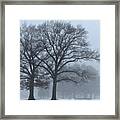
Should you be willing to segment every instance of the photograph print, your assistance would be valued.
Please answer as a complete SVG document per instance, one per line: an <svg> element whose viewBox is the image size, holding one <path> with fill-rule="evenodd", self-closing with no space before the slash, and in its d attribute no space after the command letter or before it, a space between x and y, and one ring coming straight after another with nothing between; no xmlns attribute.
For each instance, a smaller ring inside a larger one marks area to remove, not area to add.
<svg viewBox="0 0 120 120"><path fill-rule="evenodd" d="M23 100L100 100L100 21L96 20L21 20L20 23L20 99Z"/></svg>

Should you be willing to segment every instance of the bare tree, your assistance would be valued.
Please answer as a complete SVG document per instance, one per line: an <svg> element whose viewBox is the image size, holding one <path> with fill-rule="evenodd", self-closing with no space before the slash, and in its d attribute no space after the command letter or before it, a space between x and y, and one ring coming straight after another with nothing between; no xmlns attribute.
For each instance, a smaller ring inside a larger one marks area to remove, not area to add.
<svg viewBox="0 0 120 120"><path fill-rule="evenodd" d="M29 98L27 99L31 100L35 100L34 95L34 86L47 86L49 82L41 81L40 80L42 76L40 75L40 71L39 66L41 63L41 61L42 59L38 61L38 58L37 60L36 55L40 54L39 57L41 57L43 56L41 52L43 51L43 47L41 45L39 40L38 39L37 32L38 34L36 27L37 26L31 25L22 24L20 30L20 73L21 85L21 89L25 88L25 89L29 90Z"/></svg>
<svg viewBox="0 0 120 120"><path fill-rule="evenodd" d="M39 37L42 45L44 49L44 56L47 56L48 59L40 59L42 58L38 56L41 54L35 56L40 60L38 61L42 61L42 65L39 66L43 68L50 74L50 75L53 81L52 97L51 100L56 100L56 92L57 82L60 82L60 80L58 80L58 76L66 72L74 72L75 74L75 71L71 71L67 70L67 71L62 68L67 65L76 62L80 62L86 60L99 60L99 54L97 51L89 49L89 44L87 41L87 36L88 32L81 26L80 25L76 26L77 27L71 25L71 23L62 21L48 21L38 26L37 26L39 33ZM72 81L74 80L70 79L68 80Z"/></svg>

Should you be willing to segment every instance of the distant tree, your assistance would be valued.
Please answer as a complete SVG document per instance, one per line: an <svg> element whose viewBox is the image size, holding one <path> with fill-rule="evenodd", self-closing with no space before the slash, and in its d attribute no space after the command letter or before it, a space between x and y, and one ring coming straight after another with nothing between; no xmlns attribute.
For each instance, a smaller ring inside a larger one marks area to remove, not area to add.
<svg viewBox="0 0 120 120"><path fill-rule="evenodd" d="M62 21L49 21L37 26L39 37L42 45L44 49L44 56L46 56L49 58L47 59L43 59L40 57L39 56L41 53L38 55L35 56L40 60L38 61L42 61L42 65L39 66L43 68L50 74L53 82L52 95L51 101L52 100L56 100L56 92L57 82L60 82L60 80L58 80L58 76L61 74L68 72L72 72L75 73L75 71L64 70L63 68L67 65L71 63L84 61L85 60L99 60L99 53L95 50L93 50L89 48L89 44L87 41L87 36L88 32L81 26L80 25L76 26L77 27L71 25L71 23ZM72 81L74 81L71 79L66 79Z"/></svg>
<svg viewBox="0 0 120 120"><path fill-rule="evenodd" d="M68 66L65 66L63 69L63 71L67 71L62 73L63 74L58 75L58 79L57 82L66 81L66 82L71 81L74 83L79 84L77 83L84 82L82 83L87 82L93 80L95 80L98 76L98 72L95 68L90 65L86 65L84 64L80 65L79 63L74 63L76 64L72 64Z"/></svg>
<svg viewBox="0 0 120 120"><path fill-rule="evenodd" d="M99 75L99 71L96 70L93 66L89 65L86 65L84 64L80 66L82 70L83 81L84 80L88 81L92 80L96 80L97 77L98 79Z"/></svg>
<svg viewBox="0 0 120 120"><path fill-rule="evenodd" d="M34 96L34 86L38 86L43 87L48 86L48 82L46 81L40 81L41 78L39 66L41 63L41 61L36 58L36 55L40 54L39 56L40 57L44 56L41 54L40 53L42 52L43 48L40 43L40 41L38 41L37 31L36 26L32 25L30 25L22 24L20 30L20 75L21 83L20 81L21 87L21 89L25 89L29 90L29 95L28 99L30 100L34 100L35 99Z"/></svg>
<svg viewBox="0 0 120 120"><path fill-rule="evenodd" d="M76 64L66 65L64 68L65 71L69 71L67 72L63 72L65 73L58 75L58 80L56 81L61 82L63 83L58 83L58 89L57 93L63 92L61 94L62 99L63 98L67 98L66 94L65 96L66 91L69 91L68 94L69 92L68 96L74 98L74 99L79 98L78 96L80 95L81 91L78 91L78 89L79 87L79 90L83 90L82 92L84 95L84 91L89 91L86 93L90 94L93 89L100 89L96 87L99 87L94 83L98 83L99 76L99 72L91 65L85 64L84 63L81 65L78 63L74 63ZM67 84L72 85L71 87L67 87L69 86L64 84ZM91 88L89 86L91 83L93 88ZM68 90L65 89L67 88ZM95 93L94 91L93 93ZM62 84L64 85L61 85Z"/></svg>

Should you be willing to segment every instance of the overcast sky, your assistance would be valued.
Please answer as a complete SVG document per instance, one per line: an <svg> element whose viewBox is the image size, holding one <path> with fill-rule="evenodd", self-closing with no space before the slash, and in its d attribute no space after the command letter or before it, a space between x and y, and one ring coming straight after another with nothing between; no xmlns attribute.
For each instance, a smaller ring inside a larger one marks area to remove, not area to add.
<svg viewBox="0 0 120 120"><path fill-rule="evenodd" d="M79 24L80 25L85 28L88 32L88 41L89 41L91 46L90 47L99 51L101 50L99 50L100 48L100 42L99 44L100 40L100 22L97 20L67 20L68 23L68 21L72 23L71 24L75 26ZM21 23L31 24L35 24L33 25L37 24L40 24L44 22L46 20L21 20L22 21L19 23L23 24Z"/></svg>

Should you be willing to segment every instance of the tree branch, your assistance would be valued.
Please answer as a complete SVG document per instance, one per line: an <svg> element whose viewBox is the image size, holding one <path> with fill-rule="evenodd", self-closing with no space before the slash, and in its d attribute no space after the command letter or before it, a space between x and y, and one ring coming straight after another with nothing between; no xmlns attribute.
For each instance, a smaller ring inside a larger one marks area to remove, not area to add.
<svg viewBox="0 0 120 120"><path fill-rule="evenodd" d="M69 78L65 79L67 78L65 78L61 79L60 79L55 82L67 81L65 82L69 81L68 82L70 81L73 82L77 84L79 82Z"/></svg>
<svg viewBox="0 0 120 120"><path fill-rule="evenodd" d="M60 72L56 75L59 75L63 73L74 73L79 76L81 76L77 71L71 70L64 70Z"/></svg>

